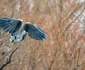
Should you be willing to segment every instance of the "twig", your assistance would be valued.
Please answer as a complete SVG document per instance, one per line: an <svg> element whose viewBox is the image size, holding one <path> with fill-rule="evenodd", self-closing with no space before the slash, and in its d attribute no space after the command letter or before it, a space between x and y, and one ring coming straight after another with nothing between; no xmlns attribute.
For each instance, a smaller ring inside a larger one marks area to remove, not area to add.
<svg viewBox="0 0 85 70"><path fill-rule="evenodd" d="M9 59L7 59L6 63L1 66L0 69L0 70L4 70L2 69L7 66L7 65L11 63L11 60L13 55L18 48L18 47L14 49L16 50L13 51L9 57Z"/></svg>
<svg viewBox="0 0 85 70"><path fill-rule="evenodd" d="M77 20L83 25L85 24L78 18ZM69 11L71 11L70 8L63 3L68 10ZM85 3L82 4L84 5L79 4L81 5L78 7L78 9L82 7L83 6L84 6ZM73 16L76 17L76 15L73 11ZM63 21L62 20L62 22L63 22Z"/></svg>
<svg viewBox="0 0 85 70"><path fill-rule="evenodd" d="M80 14L71 22L68 24L62 32L62 35L70 26L70 24L71 26L73 22L78 19L79 16L84 12L85 8L85 7L84 7Z"/></svg>
<svg viewBox="0 0 85 70"><path fill-rule="evenodd" d="M62 14L63 4L62 0L60 0L60 23L63 23L61 22L62 20Z"/></svg>

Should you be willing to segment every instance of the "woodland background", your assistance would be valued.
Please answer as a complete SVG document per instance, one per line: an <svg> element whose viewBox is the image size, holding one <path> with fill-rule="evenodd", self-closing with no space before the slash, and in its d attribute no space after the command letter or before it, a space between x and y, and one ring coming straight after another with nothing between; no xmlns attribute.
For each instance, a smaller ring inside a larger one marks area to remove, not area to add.
<svg viewBox="0 0 85 70"><path fill-rule="evenodd" d="M24 23L26 22L30 22L37 25L39 27L47 34L47 39L43 41L37 41L33 39L28 36L27 37L25 40L19 43L11 44L9 42L10 35L6 33L2 30L0 30L0 67L9 59L10 55L17 46L18 48L14 54L13 55L10 63L3 68L3 70L85 70L85 0L0 0L0 17L9 17L13 18L22 19Z"/></svg>

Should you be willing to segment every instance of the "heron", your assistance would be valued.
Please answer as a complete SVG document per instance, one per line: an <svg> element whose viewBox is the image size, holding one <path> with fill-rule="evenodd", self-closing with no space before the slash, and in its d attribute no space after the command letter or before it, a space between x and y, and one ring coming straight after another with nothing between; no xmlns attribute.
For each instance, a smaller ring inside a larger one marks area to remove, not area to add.
<svg viewBox="0 0 85 70"><path fill-rule="evenodd" d="M46 39L47 36L46 33L37 26L36 25L31 23L32 22L27 22L23 24L23 21L21 19L11 18L0 18L0 29L4 30L4 31L9 33L10 35L10 42L19 42L25 39L27 35L34 39L41 41L45 39Z"/></svg>

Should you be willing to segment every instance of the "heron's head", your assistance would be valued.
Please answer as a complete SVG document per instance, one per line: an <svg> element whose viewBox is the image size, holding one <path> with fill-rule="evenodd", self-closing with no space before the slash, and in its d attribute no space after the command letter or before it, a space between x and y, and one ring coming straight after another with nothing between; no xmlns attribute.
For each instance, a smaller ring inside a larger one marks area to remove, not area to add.
<svg viewBox="0 0 85 70"><path fill-rule="evenodd" d="M22 30L21 35L22 33L22 40L24 40L25 39L27 34L25 30Z"/></svg>

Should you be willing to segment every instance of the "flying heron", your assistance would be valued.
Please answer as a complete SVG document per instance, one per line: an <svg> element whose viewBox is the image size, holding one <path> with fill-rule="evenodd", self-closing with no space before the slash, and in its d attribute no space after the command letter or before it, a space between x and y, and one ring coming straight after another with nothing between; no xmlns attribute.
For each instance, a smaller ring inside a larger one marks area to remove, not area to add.
<svg viewBox="0 0 85 70"><path fill-rule="evenodd" d="M23 20L12 18L0 18L0 29L2 29L11 34L10 42L19 42L25 39L25 38L27 34L32 38L37 40L41 40L46 39L47 36L40 28L33 24L29 22L26 22L23 26L22 21Z"/></svg>

